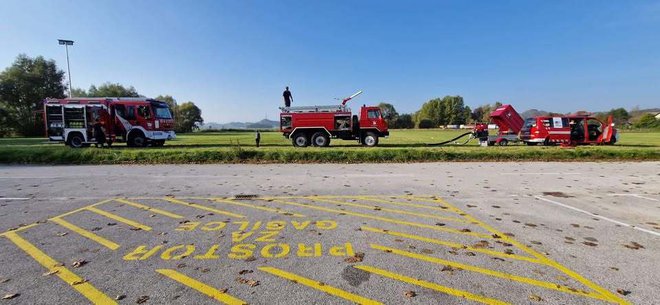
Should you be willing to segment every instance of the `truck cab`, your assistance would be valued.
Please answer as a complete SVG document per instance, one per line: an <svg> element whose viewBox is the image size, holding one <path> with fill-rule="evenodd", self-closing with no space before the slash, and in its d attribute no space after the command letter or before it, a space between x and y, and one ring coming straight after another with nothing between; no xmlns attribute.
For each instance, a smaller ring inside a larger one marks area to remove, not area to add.
<svg viewBox="0 0 660 305"><path fill-rule="evenodd" d="M383 118L381 110L379 107L363 105L360 110L359 125L358 124L360 141L363 145L370 146L375 146L378 142L378 137L382 137L389 136L388 126L387 121Z"/></svg>

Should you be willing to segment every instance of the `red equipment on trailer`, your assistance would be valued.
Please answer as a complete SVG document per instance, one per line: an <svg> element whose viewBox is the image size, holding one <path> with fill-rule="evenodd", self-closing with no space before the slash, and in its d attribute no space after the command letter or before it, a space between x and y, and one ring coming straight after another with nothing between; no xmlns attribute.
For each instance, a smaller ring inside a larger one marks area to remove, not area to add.
<svg viewBox="0 0 660 305"><path fill-rule="evenodd" d="M60 141L74 148L85 147L97 142L92 131L93 122L99 122L105 134L108 145L118 141L127 142L128 146L139 147L150 145L155 146L162 146L166 140L175 139L174 124L174 119L167 104L157 100L142 98L68 98L66 99L45 99L44 104L44 121L48 138L52 141Z"/></svg>
<svg viewBox="0 0 660 305"><path fill-rule="evenodd" d="M518 135L524 124L524 120L514 108L512 105L506 104L499 107L490 114L491 121L497 125L499 130L497 136L489 136L487 142L488 145L492 145L497 144L502 145L506 145L510 142L518 142L519 138Z"/></svg>
<svg viewBox="0 0 660 305"><path fill-rule="evenodd" d="M344 99L341 105L282 107L280 117L280 130L284 136L292 140L292 144L297 147L305 147L311 144L320 147L329 146L331 138L347 140L358 140L361 144L372 147L378 145L379 137L385 137L389 136L388 126L386 121L382 116L380 108L375 106L361 106L359 115L352 115L350 108L346 107L347 102L363 92L360 91Z"/></svg>

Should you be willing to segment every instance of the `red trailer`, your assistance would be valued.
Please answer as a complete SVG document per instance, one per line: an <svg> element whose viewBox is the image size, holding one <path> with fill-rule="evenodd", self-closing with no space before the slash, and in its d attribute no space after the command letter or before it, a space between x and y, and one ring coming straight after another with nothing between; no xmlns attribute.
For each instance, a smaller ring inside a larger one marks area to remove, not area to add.
<svg viewBox="0 0 660 305"><path fill-rule="evenodd" d="M92 131L92 127L95 122L99 122L105 134L108 145L118 141L127 142L128 146L139 147L150 145L155 146L162 146L166 140L175 139L174 124L174 119L167 104L157 100L142 98L68 98L66 99L45 99L44 104L44 119L47 137L52 141L59 141L76 148L88 146L97 142Z"/></svg>
<svg viewBox="0 0 660 305"><path fill-rule="evenodd" d="M353 115L350 108L346 107L346 103L363 92L359 92L343 100L341 105L319 106L282 107L280 117L280 130L286 138L291 139L293 145L297 147L305 147L311 144L320 147L329 146L331 138L347 140L356 140L366 146L378 146L379 138L389 136L387 122L382 116L380 108L375 106L361 106L359 115Z"/></svg>
<svg viewBox="0 0 660 305"><path fill-rule="evenodd" d="M497 125L499 130L497 136L489 136L487 141L489 145L499 144L500 145L506 145L510 142L518 142L519 138L518 135L524 124L524 120L514 108L512 105L506 104L499 107L490 114L491 121Z"/></svg>

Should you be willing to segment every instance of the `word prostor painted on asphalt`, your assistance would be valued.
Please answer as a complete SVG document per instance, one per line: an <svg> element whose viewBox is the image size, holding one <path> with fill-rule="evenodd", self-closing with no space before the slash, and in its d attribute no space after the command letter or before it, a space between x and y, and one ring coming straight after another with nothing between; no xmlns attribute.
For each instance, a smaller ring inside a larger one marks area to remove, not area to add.
<svg viewBox="0 0 660 305"><path fill-rule="evenodd" d="M190 257L197 260L212 260L224 257L241 260L247 259L259 255L265 258L284 258L290 255L294 255L298 257L319 257L323 255L336 256L355 256L352 244L348 242L339 245L325 244L318 242L297 243L293 244L278 242L278 238L286 238L287 230L303 231L308 228L312 230L335 230L338 225L336 221L330 220L321 220L317 221L307 220L298 221L294 220L272 220L270 221L256 221L252 223L248 221L239 221L235 222L223 221L196 222L182 221L175 231L190 232L215 232L225 229L235 229L230 234L232 244L213 244L203 247L192 244L180 245L140 245L125 255L123 259L128 261L139 260L146 260L152 258L159 258L163 260L178 260Z"/></svg>

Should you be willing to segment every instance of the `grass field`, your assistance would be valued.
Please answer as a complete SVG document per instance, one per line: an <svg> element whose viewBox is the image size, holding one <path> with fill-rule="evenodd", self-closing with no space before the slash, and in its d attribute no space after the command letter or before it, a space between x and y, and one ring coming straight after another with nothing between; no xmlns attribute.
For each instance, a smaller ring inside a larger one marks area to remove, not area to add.
<svg viewBox="0 0 660 305"><path fill-rule="evenodd" d="M304 148L294 148L289 140L283 138L279 132L262 132L262 147L256 148L254 144L254 132L227 132L182 134L175 140L167 142L163 148L129 148L121 144L115 145L110 149L87 148L79 149L71 149L60 143L49 143L45 138L8 138L0 139L0 163L45 164L63 164L200 163L233 163L248 162L252 163L319 162L417 162L440 161L546 161L559 160L563 161L648 160L660 160L660 132L621 132L619 142L613 146L583 146L575 148L545 147L529 147L525 145L511 145L504 147L480 147L475 139L464 145L450 145L439 147L430 147L425 144L448 140L464 132L453 130L392 130L389 138L381 139L379 147L373 148L362 147L355 141L332 140L331 147L323 148L310 147Z"/></svg>

